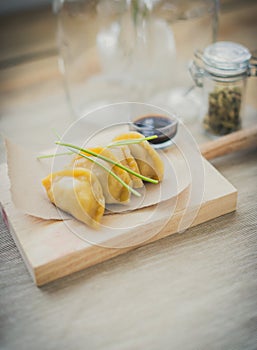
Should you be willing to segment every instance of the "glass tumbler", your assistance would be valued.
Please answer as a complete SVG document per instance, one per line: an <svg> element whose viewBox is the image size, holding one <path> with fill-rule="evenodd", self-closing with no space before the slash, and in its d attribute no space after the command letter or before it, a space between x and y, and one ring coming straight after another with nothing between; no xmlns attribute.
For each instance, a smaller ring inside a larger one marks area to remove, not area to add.
<svg viewBox="0 0 257 350"><path fill-rule="evenodd" d="M57 16L57 35L59 51L59 64L63 77L69 103L74 116L78 118L95 108L111 103L124 101L145 102L176 110L182 117L193 110L192 105L191 93L186 94L190 105L186 112L179 109L186 104L181 99L190 88L191 82L187 67L195 47L203 48L215 40L217 28L218 0L212 0L54 0L54 11Z"/></svg>

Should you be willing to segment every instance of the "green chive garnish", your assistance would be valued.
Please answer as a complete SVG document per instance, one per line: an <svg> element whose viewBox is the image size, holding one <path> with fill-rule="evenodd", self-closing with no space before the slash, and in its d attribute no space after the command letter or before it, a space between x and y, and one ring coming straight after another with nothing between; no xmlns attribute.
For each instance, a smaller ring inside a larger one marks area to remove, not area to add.
<svg viewBox="0 0 257 350"><path fill-rule="evenodd" d="M115 142L111 143L105 147L108 148L109 148L121 146L125 146L131 144L136 144L146 141L155 139L159 136L155 135L137 139L122 140ZM35 158L40 159L51 158L57 156L71 155L75 153L73 152L65 152L61 153L51 154L44 155L40 155ZM60 136L56 133L56 134L60 140Z"/></svg>
<svg viewBox="0 0 257 350"><path fill-rule="evenodd" d="M152 135L147 137L135 139L121 140L116 142L110 143L111 144L107 145L107 148L122 146L133 144L141 143L142 142L152 140L158 138L158 136L156 135Z"/></svg>
<svg viewBox="0 0 257 350"><path fill-rule="evenodd" d="M141 197L141 194L127 184L117 175L111 170L109 169L105 166L97 161L93 158L89 156L87 156L81 153L80 152L73 149L71 149L72 152L81 156L96 164L112 175L116 180L122 184L125 188L136 196L139 197Z"/></svg>
<svg viewBox="0 0 257 350"><path fill-rule="evenodd" d="M53 154L43 155L37 156L37 159L42 159L54 157L58 156L71 155L74 153L71 151L70 152L66 152Z"/></svg>
<svg viewBox="0 0 257 350"><path fill-rule="evenodd" d="M72 144L67 143L63 143L59 141L54 142L58 145L62 146L67 147L72 150L73 149L78 150L79 152L83 152L99 158L116 166L122 169L131 174L136 176L144 181L156 184L158 184L159 181L142 175L128 168L120 163L113 160L109 158L97 153L93 151L88 149L84 149L80 147L76 146ZM84 155L81 153L78 154L82 156Z"/></svg>

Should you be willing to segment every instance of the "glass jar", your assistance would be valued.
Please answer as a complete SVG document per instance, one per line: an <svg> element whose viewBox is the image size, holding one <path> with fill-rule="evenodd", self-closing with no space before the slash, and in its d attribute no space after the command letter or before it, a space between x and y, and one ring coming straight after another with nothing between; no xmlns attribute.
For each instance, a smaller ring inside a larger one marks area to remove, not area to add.
<svg viewBox="0 0 257 350"><path fill-rule="evenodd" d="M192 101L194 97L195 90L186 95L190 107L185 111L180 109L185 106L185 94L192 84L190 75L187 68L194 51L195 47L202 48L216 40L218 7L218 0L54 0L54 11L57 16L57 36L59 52L59 65L63 76L69 104L75 117L81 117L91 110L110 103L123 101L146 102L163 107L169 107L178 111L182 117L186 117L188 112L192 113ZM199 114L197 102L195 115Z"/></svg>
<svg viewBox="0 0 257 350"><path fill-rule="evenodd" d="M197 86L203 87L203 102L201 114L203 122L204 129L208 132L214 135L224 135L240 129L242 124L242 116L244 112L245 97L247 78L251 75L256 75L256 67L251 62L251 54L247 48L239 44L231 42L218 42L205 48L203 52L196 51L195 56L195 61L191 63L190 70Z"/></svg>

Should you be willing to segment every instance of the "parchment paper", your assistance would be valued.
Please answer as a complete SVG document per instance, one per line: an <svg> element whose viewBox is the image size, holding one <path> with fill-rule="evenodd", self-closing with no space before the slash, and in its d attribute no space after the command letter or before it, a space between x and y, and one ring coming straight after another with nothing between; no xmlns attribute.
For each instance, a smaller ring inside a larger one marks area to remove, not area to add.
<svg viewBox="0 0 257 350"><path fill-rule="evenodd" d="M49 162L38 161L35 154L29 150L26 150L7 139L6 138L5 143L7 154L8 175L10 180L10 187L12 199L15 206L24 213L44 219L51 220L51 219L56 220L67 219L71 216L63 212L62 218L56 207L50 203L42 187L41 181L49 172Z"/></svg>
<svg viewBox="0 0 257 350"><path fill-rule="evenodd" d="M49 201L42 185L40 181L52 171L60 170L71 161L71 156L59 157L55 157L55 160L51 159L44 159L38 160L33 152L21 148L9 140L6 140L7 159L8 167L8 174L10 179L12 200L16 207L25 213L33 216L48 220L66 220L71 218L69 214L63 212L58 209ZM108 205L106 214L124 212L151 206L175 197L185 189L190 183L190 173L186 163L178 149L175 146L161 155L165 165L164 179L162 183L156 185L148 184L141 191L142 197L131 196L131 202L127 205Z"/></svg>

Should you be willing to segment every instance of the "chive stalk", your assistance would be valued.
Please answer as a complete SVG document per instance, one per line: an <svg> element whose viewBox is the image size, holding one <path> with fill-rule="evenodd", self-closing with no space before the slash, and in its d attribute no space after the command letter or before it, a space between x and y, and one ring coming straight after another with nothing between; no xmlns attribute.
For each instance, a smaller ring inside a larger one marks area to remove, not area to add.
<svg viewBox="0 0 257 350"><path fill-rule="evenodd" d="M140 143L144 141L147 141L152 140L158 138L158 136L156 135L152 135L147 137L135 139L121 140L116 142L110 143L111 144L107 145L107 148L122 146L126 146L127 145Z"/></svg>
<svg viewBox="0 0 257 350"><path fill-rule="evenodd" d="M74 153L75 152L70 151L70 152L57 153L55 154L41 155L37 156L37 159L42 159L54 157L59 156L70 155Z"/></svg>
<svg viewBox="0 0 257 350"><path fill-rule="evenodd" d="M58 141L54 142L58 145L66 147L72 150L73 149L77 150L79 151L78 155L83 156L83 153L80 152L88 153L89 154L112 164L141 179L144 181L156 184L158 184L159 181L142 175L123 165L122 164L111 159L95 152L89 149L84 149L75 145L67 143L63 143L60 141Z"/></svg>
<svg viewBox="0 0 257 350"><path fill-rule="evenodd" d="M131 144L135 144L140 143L144 141L152 140L158 138L158 136L156 135L151 135L153 136L144 137L144 138L125 140L121 140L110 144L105 147L108 148L109 148L121 146L125 146ZM61 156L74 154L73 153L75 152L62 152L64 153L59 153L43 155L40 155L35 158L39 159L43 159L50 158L57 156ZM60 137L56 132L56 135L59 139L60 141Z"/></svg>
<svg viewBox="0 0 257 350"><path fill-rule="evenodd" d="M109 169L105 166L96 160L91 157L80 153L80 152L73 149L71 149L71 152L79 155L83 157L96 164L112 175L116 180L122 184L125 188L136 196L139 197L141 197L141 194L127 184L117 175L111 170Z"/></svg>

